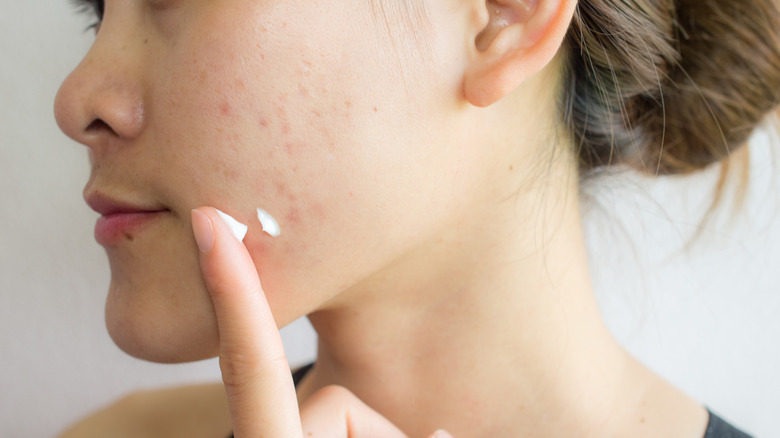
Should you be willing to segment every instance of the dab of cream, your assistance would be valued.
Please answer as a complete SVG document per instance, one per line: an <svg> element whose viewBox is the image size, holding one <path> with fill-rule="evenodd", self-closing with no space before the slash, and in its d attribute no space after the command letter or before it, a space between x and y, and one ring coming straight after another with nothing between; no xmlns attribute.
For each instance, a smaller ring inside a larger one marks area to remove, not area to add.
<svg viewBox="0 0 780 438"><path fill-rule="evenodd" d="M268 234L273 237L276 237L280 235L280 228L276 220L268 213L261 208L257 208L257 217L260 222L264 232Z"/></svg>
<svg viewBox="0 0 780 438"><path fill-rule="evenodd" d="M248 230L248 226L241 223L229 215L219 210L216 210L220 217L229 228L234 236L240 241L244 241L243 240Z"/></svg>

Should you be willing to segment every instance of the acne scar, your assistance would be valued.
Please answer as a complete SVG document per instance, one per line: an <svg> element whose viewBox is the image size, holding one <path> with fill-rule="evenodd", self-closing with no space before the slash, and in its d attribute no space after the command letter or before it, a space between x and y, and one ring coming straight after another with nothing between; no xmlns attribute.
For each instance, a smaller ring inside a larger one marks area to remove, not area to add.
<svg viewBox="0 0 780 438"><path fill-rule="evenodd" d="M225 102L220 105L220 111L222 115L226 116L230 114L230 109L231 111L230 104L227 102Z"/></svg>
<svg viewBox="0 0 780 438"><path fill-rule="evenodd" d="M299 213L298 209L293 207L288 213L286 217L287 222L291 224L297 224L299 221Z"/></svg>

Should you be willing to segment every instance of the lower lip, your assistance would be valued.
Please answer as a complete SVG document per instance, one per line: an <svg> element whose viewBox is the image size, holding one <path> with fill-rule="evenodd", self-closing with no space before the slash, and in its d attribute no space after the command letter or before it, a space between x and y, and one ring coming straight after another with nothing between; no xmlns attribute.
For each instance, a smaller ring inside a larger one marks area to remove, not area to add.
<svg viewBox="0 0 780 438"><path fill-rule="evenodd" d="M97 242L104 246L109 246L114 245L122 241L132 241L135 236L155 220L161 217L167 211L145 211L140 212L116 213L100 217L96 223L94 235Z"/></svg>

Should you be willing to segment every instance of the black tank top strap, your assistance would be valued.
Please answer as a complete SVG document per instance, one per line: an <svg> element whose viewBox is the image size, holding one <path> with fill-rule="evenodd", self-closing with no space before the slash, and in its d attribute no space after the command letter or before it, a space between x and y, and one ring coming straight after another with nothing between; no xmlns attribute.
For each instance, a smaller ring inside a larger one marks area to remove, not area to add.
<svg viewBox="0 0 780 438"><path fill-rule="evenodd" d="M314 362L304 366L292 372L292 376L294 384L296 388L305 375L314 367Z"/></svg>
<svg viewBox="0 0 780 438"><path fill-rule="evenodd" d="M708 409L709 419L706 431L704 438L753 438L751 436L733 426L718 416Z"/></svg>

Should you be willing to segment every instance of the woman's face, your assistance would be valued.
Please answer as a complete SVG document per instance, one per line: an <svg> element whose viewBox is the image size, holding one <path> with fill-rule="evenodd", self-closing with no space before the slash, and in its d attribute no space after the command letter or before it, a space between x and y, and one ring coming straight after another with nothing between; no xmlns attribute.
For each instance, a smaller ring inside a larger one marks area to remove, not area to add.
<svg viewBox="0 0 780 438"><path fill-rule="evenodd" d="M92 172L84 196L99 209L114 208L116 204L135 209L161 211L132 224L96 233L108 252L112 273L106 311L108 329L116 343L131 354L155 361L191 361L217 354L218 340L211 302L203 285L189 219L191 208L207 205L222 209L250 227L246 240L279 326L308 312L334 304L343 291L353 289L410 251L425 244L452 223L475 187L481 155L468 147L469 126L446 111L461 104L460 87L465 39L451 38L448 11L429 9L430 20L395 1L383 8L384 0L319 0L304 2L249 0L107 0L104 19L89 54L63 84L56 101L56 119L65 133L89 147ZM254 213L259 206L278 220L282 234L275 239L263 233Z"/></svg>

